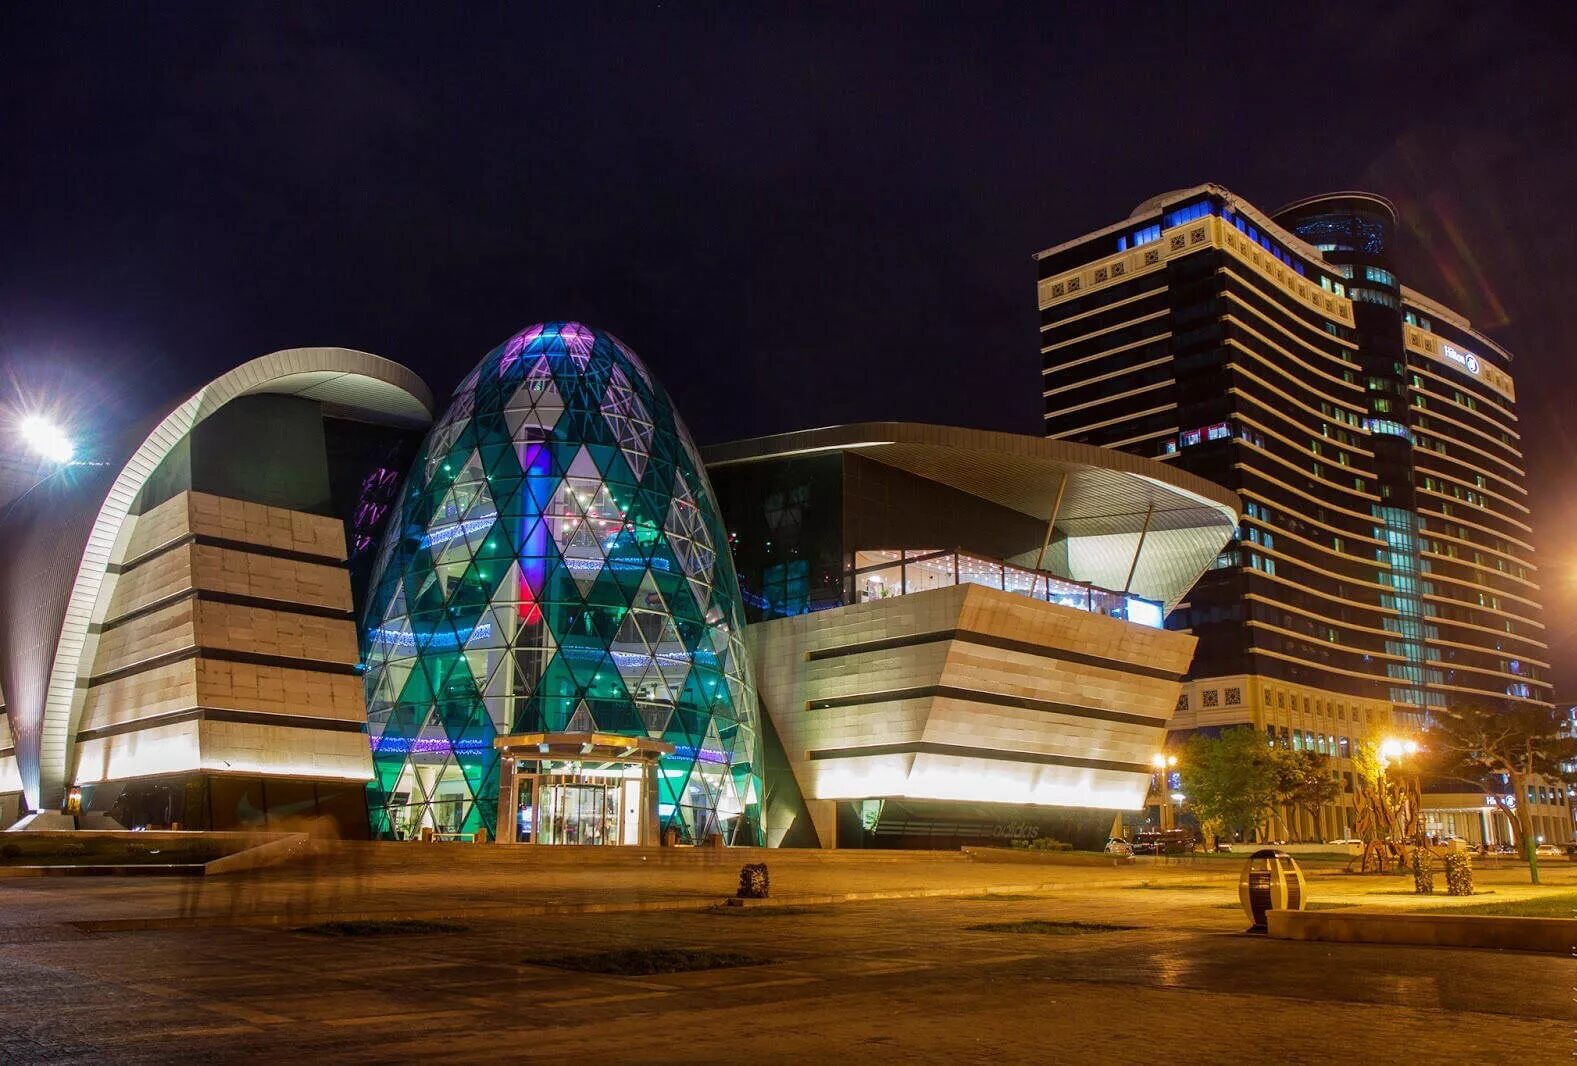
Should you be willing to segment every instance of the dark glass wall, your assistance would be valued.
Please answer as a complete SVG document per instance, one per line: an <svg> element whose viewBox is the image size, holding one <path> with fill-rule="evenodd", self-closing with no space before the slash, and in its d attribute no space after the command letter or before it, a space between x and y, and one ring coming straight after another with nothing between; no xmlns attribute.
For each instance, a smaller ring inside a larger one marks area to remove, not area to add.
<svg viewBox="0 0 1577 1066"><path fill-rule="evenodd" d="M843 458L839 453L723 466L707 470L728 532L748 621L755 622L839 606L843 603Z"/></svg>

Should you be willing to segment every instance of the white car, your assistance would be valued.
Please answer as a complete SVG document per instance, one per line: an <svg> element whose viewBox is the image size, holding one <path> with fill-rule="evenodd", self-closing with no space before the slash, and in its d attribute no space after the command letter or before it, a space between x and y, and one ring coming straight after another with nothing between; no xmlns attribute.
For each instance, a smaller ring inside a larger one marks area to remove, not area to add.
<svg viewBox="0 0 1577 1066"><path fill-rule="evenodd" d="M1126 839L1113 837L1108 840L1104 850L1107 855L1122 857L1130 857L1134 854L1132 845Z"/></svg>
<svg viewBox="0 0 1577 1066"><path fill-rule="evenodd" d="M1536 856L1541 858L1550 857L1560 857L1564 854L1561 848L1554 844L1547 843L1538 845L1535 850Z"/></svg>

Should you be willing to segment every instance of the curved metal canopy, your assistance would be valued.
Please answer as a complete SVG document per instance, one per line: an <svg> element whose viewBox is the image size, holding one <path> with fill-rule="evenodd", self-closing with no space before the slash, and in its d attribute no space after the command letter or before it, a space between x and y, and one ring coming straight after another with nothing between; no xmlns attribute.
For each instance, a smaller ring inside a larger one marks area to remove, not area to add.
<svg viewBox="0 0 1577 1066"><path fill-rule="evenodd" d="M807 430L722 444L702 450L709 468L833 451L857 454L1049 523L1055 511L1055 534L1068 539L1069 577L1112 589L1127 589L1173 608L1231 537L1243 509L1238 496L1216 484L1157 461L1114 450L1060 440L993 431L913 423L871 422Z"/></svg>

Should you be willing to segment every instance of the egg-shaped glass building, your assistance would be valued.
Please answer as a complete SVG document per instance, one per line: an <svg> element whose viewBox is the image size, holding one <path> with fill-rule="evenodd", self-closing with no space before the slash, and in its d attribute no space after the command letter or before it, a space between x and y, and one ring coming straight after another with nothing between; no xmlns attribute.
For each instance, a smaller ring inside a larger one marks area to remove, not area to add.
<svg viewBox="0 0 1577 1066"><path fill-rule="evenodd" d="M374 837L472 835L482 828L504 840L570 844L654 844L658 839L754 845L762 842L759 715L743 638L743 610L726 538L698 452L667 396L633 352L612 336L571 321L531 326L490 352L456 390L446 412L430 431L403 487L401 509L385 533L362 628L368 720L374 767L369 799Z"/></svg>

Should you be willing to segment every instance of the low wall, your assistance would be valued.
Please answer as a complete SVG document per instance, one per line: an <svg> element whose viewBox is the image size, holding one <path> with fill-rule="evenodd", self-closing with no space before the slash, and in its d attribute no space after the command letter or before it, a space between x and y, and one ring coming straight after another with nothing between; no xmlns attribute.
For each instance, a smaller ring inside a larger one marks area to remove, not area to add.
<svg viewBox="0 0 1577 1066"><path fill-rule="evenodd" d="M1445 913L1415 914L1360 910L1308 911L1271 910L1266 917L1270 937L1293 940L1506 949L1571 955L1577 948L1577 919L1449 914Z"/></svg>
<svg viewBox="0 0 1577 1066"><path fill-rule="evenodd" d="M1123 857L1087 852L1017 849L965 846L959 850L977 862L1092 867L1136 866L1136 860L1131 856Z"/></svg>

